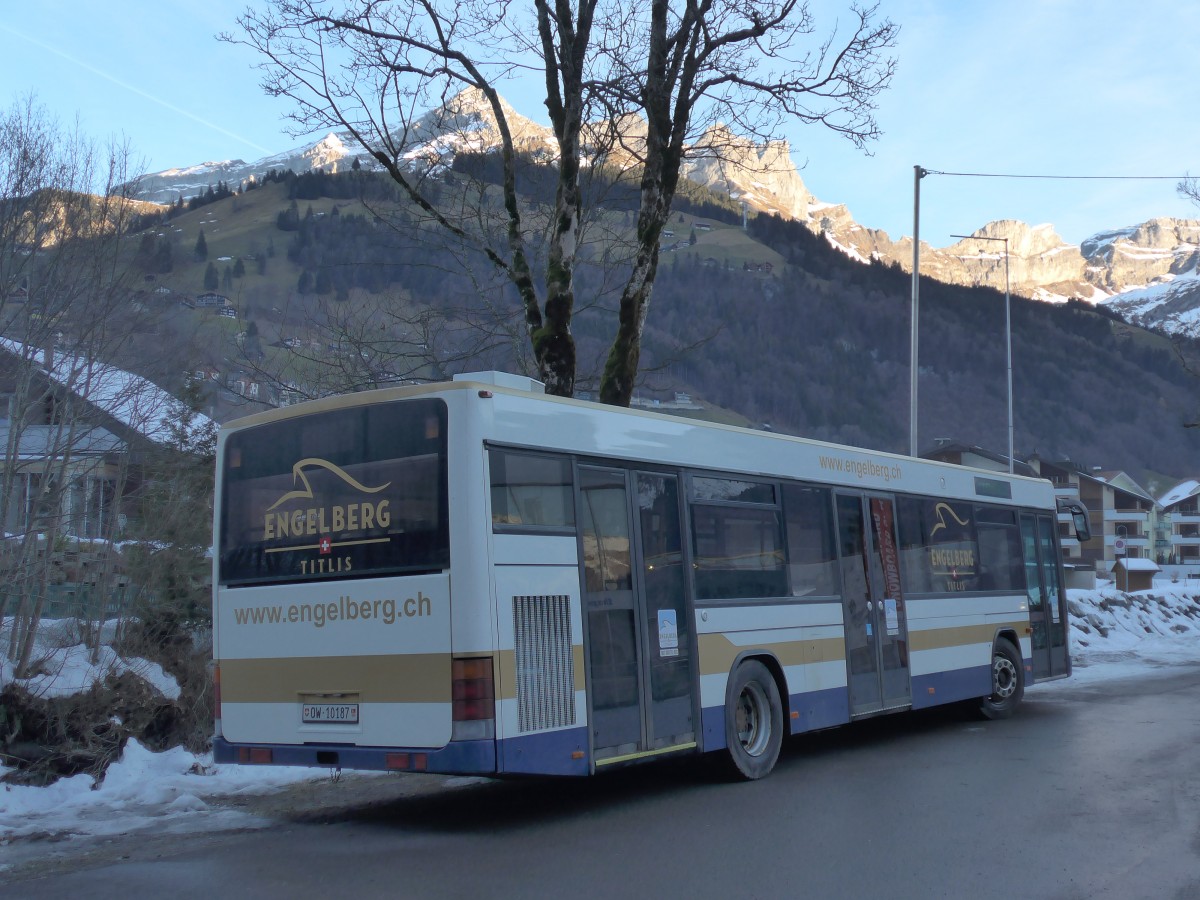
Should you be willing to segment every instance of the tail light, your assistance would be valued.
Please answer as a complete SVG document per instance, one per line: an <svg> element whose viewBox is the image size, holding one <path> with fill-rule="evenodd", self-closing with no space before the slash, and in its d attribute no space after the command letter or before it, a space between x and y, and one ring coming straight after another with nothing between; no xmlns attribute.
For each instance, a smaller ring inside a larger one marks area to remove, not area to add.
<svg viewBox="0 0 1200 900"><path fill-rule="evenodd" d="M452 679L453 729L452 740L477 740L494 738L495 700L493 662L490 657L458 658L452 660Z"/></svg>
<svg viewBox="0 0 1200 900"><path fill-rule="evenodd" d="M220 668L219 664L214 664L213 669L213 698L214 720L214 735L217 737L223 737Z"/></svg>

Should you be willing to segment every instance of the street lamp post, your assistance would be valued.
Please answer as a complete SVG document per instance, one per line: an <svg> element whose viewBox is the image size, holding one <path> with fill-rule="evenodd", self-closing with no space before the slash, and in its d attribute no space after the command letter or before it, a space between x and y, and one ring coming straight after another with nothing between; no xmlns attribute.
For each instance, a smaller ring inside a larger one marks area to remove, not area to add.
<svg viewBox="0 0 1200 900"><path fill-rule="evenodd" d="M1005 274L1005 316L1007 375L1007 409L1008 455L1009 472L1014 473L1014 434L1012 356L1012 336L1010 306L1009 260L1009 239L1005 237L992 237L977 235L954 235L950 237L974 240L1004 242Z"/></svg>
<svg viewBox="0 0 1200 900"><path fill-rule="evenodd" d="M918 427L917 423L919 366L918 365L919 316L920 216L920 181L929 172L917 164L914 168L914 209L912 279L911 286L911 338L910 361L910 456L914 457L918 456Z"/></svg>

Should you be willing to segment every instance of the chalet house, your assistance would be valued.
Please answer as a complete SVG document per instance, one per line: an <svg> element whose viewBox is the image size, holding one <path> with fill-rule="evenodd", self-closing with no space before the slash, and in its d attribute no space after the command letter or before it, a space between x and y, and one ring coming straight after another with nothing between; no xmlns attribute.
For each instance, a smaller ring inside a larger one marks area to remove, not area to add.
<svg viewBox="0 0 1200 900"><path fill-rule="evenodd" d="M230 301L228 297L214 292L205 292L194 297L190 304L195 308L221 308L230 305Z"/></svg>
<svg viewBox="0 0 1200 900"><path fill-rule="evenodd" d="M179 402L155 384L126 371L65 352L37 348L0 337L0 438L6 451L0 458L0 513L5 534L16 535L47 531L81 537L111 536L113 522L125 521L135 512L132 499L142 482L142 468L148 455L176 440ZM192 420L193 435L212 424L202 415Z"/></svg>

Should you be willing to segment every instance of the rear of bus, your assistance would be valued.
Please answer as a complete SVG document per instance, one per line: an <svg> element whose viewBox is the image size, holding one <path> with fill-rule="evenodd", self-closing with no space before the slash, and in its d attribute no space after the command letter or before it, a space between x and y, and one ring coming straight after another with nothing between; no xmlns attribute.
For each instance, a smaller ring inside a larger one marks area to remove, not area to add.
<svg viewBox="0 0 1200 900"><path fill-rule="evenodd" d="M220 436L215 514L214 650L217 702L214 759L225 762L453 772L495 771L490 663L473 672L470 660L451 659L448 407L444 398L401 392L363 394L265 413L227 425Z"/></svg>

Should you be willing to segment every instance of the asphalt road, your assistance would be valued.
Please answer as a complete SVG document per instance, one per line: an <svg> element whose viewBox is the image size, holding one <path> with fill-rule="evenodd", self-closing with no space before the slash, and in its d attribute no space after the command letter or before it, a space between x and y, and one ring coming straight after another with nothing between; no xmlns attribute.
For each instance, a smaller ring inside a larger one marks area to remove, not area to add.
<svg viewBox="0 0 1200 900"><path fill-rule="evenodd" d="M379 797L323 812L276 810L275 824L261 831L141 838L113 850L58 863L48 875L24 866L0 888L0 895L26 898L197 897L301 898L305 897L490 898L556 896L612 897L851 898L1200 898L1200 668L1176 668L1134 680L1034 688L1014 720L987 723L959 710L894 716L788 741L776 772L759 783L729 783L702 766L673 764L632 769L587 781L488 782L454 787L428 782L416 793Z"/></svg>

